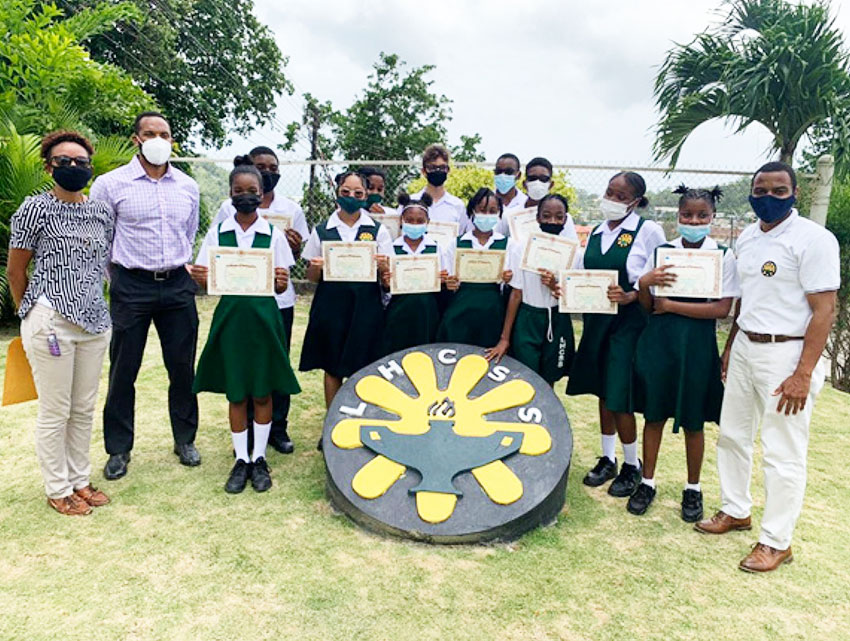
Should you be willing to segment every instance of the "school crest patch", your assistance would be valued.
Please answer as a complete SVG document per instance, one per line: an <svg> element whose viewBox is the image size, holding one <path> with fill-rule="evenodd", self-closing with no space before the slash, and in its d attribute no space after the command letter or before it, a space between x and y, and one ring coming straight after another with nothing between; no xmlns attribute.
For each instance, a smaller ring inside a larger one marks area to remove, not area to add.
<svg viewBox="0 0 850 641"><path fill-rule="evenodd" d="M776 264L772 261L767 261L762 265L761 270L762 275L766 277L772 277L776 274L777 268Z"/></svg>
<svg viewBox="0 0 850 641"><path fill-rule="evenodd" d="M622 248L629 247L633 242L634 238L631 233L623 233L618 237L617 241L617 245Z"/></svg>
<svg viewBox="0 0 850 641"><path fill-rule="evenodd" d="M371 241L375 240L375 239L374 235L370 232L363 231L365 232L361 232L358 236L358 240L361 241Z"/></svg>

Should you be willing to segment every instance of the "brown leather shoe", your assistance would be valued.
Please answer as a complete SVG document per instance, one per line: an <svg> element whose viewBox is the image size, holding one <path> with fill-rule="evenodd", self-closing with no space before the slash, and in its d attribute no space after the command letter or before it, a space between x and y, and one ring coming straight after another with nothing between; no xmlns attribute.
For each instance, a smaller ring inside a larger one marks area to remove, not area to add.
<svg viewBox="0 0 850 641"><path fill-rule="evenodd" d="M73 494L69 496L57 499L47 498L48 505L61 514L70 516L87 515L92 512L92 508L83 500Z"/></svg>
<svg viewBox="0 0 850 641"><path fill-rule="evenodd" d="M92 507L100 507L108 504L110 501L109 497L104 493L91 485L89 485L75 491L76 496Z"/></svg>
<svg viewBox="0 0 850 641"><path fill-rule="evenodd" d="M749 516L743 519L739 519L731 516L722 511L718 511L711 518L700 521L694 525L695 530L702 533L713 534L724 534L730 531L737 530L751 530L751 519Z"/></svg>
<svg viewBox="0 0 850 641"><path fill-rule="evenodd" d="M743 571L755 573L773 571L783 564L793 562L793 556L790 546L785 550L780 550L761 543L756 543L747 557L740 562L739 567Z"/></svg>

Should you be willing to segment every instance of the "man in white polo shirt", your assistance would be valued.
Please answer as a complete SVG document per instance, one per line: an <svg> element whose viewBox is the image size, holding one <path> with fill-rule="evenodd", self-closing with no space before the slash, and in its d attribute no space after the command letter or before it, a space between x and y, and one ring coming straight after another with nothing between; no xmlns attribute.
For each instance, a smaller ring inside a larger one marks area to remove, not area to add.
<svg viewBox="0 0 850 641"><path fill-rule="evenodd" d="M761 424L765 494L765 505L759 540L738 566L748 572L768 572L793 559L790 545L793 531L801 510L805 488L808 436L814 401L825 380L825 365L821 357L834 319L836 294L840 284L839 246L833 234L802 216L793 207L797 190L796 176L789 165L773 161L760 168L753 177L750 202L759 220L745 229L737 242L738 266L742 295L723 358L726 386L721 415L717 455L722 507L715 515L694 525L699 532L714 534L750 529L752 500L750 492L753 446L757 428Z"/></svg>
<svg viewBox="0 0 850 641"><path fill-rule="evenodd" d="M434 222L449 222L458 224L458 235L461 235L472 228L464 202L447 191L444 186L450 170L449 161L449 151L443 145L431 144L424 150L422 160L422 172L428 183L423 190L411 195L412 200L419 200L424 192L431 196L433 203L429 209L429 221Z"/></svg>

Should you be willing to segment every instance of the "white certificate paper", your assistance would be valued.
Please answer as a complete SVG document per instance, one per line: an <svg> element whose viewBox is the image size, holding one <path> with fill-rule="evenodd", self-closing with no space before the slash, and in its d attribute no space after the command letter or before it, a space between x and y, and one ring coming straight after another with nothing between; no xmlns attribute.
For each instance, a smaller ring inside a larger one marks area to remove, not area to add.
<svg viewBox="0 0 850 641"><path fill-rule="evenodd" d="M391 236L395 241L401 234L401 222L399 214L376 214L369 212L369 216L375 221L386 227Z"/></svg>
<svg viewBox="0 0 850 641"><path fill-rule="evenodd" d="M441 287L439 254L417 254L415 255L394 255L390 257L390 293L394 295L439 292Z"/></svg>
<svg viewBox="0 0 850 641"><path fill-rule="evenodd" d="M455 245L459 232L459 227L458 223L450 222L446 222L430 221L427 226L427 235L441 245L451 247Z"/></svg>
<svg viewBox="0 0 850 641"><path fill-rule="evenodd" d="M323 268L323 279L327 281L364 282L377 281L377 266L376 262L377 246L376 241L355 241L351 242L335 241L324 241L322 245L324 263Z"/></svg>
<svg viewBox="0 0 850 641"><path fill-rule="evenodd" d="M503 215L507 217L508 227L512 238L523 244L529 234L541 231L537 219L537 207L531 207L522 209L509 211Z"/></svg>
<svg viewBox="0 0 850 641"><path fill-rule="evenodd" d="M271 213L264 216L267 221L282 232L292 228L294 217L293 215L275 213Z"/></svg>
<svg viewBox="0 0 850 641"><path fill-rule="evenodd" d="M556 274L562 270L572 268L578 244L575 240L541 232L535 232L528 235L526 242L521 264L521 268L527 271L539 272L543 269Z"/></svg>
<svg viewBox="0 0 850 641"><path fill-rule="evenodd" d="M273 254L272 249L243 249L228 247L210 247L209 255L208 294L213 295L274 296L274 277Z"/></svg>
<svg viewBox="0 0 850 641"><path fill-rule="evenodd" d="M559 276L561 295L559 301L559 311L563 313L577 313L618 314L618 304L610 301L607 296L608 287L618 285L618 272L614 270L561 270Z"/></svg>
<svg viewBox="0 0 850 641"><path fill-rule="evenodd" d="M657 266L673 265L668 271L676 275L676 281L672 285L664 287L655 287L655 296L712 299L722 299L723 265L723 250L718 249L714 250L667 248L657 248Z"/></svg>
<svg viewBox="0 0 850 641"><path fill-rule="evenodd" d="M477 250L462 248L457 248L455 259L455 272L460 282L491 283L501 283L504 269L505 251L493 250Z"/></svg>

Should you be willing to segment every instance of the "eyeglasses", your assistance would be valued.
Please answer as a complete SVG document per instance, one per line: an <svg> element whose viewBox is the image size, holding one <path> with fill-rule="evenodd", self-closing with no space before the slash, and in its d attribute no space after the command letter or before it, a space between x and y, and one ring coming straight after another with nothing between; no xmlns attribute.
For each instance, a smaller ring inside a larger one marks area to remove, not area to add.
<svg viewBox="0 0 850 641"><path fill-rule="evenodd" d="M366 194L363 190L359 189L353 191L347 188L340 188L340 195L344 197L352 196L358 199L365 199Z"/></svg>
<svg viewBox="0 0 850 641"><path fill-rule="evenodd" d="M424 168L426 173L435 172L448 172L448 165L426 165Z"/></svg>
<svg viewBox="0 0 850 641"><path fill-rule="evenodd" d="M505 174L510 176L518 173L518 170L511 168L494 168L494 174L496 175Z"/></svg>
<svg viewBox="0 0 850 641"><path fill-rule="evenodd" d="M91 168L92 164L90 159L86 157L73 157L58 155L59 156L54 156L50 159L51 165L55 168L72 166L72 164L78 167L85 168Z"/></svg>
<svg viewBox="0 0 850 641"><path fill-rule="evenodd" d="M545 183L551 181L551 176L544 175L536 176L532 176L526 175L526 182L530 182L539 181Z"/></svg>

